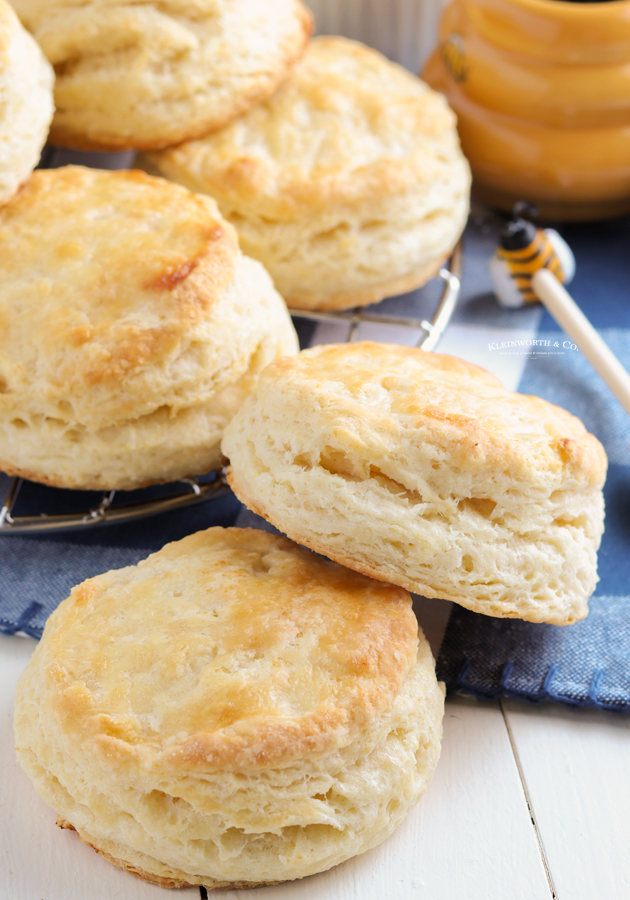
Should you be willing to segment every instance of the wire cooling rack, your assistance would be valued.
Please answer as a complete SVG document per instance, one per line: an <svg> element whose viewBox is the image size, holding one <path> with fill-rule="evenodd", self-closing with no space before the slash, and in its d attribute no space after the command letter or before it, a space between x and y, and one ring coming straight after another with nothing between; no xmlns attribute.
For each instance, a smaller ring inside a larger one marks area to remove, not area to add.
<svg viewBox="0 0 630 900"><path fill-rule="evenodd" d="M44 510L33 515L14 514L23 479L15 478L10 481L4 504L0 510L0 534L22 533L34 533L91 528L102 525L119 523L179 509L222 496L230 492L223 469L198 477L190 477L160 488L149 488L144 491L134 491L130 500L130 492L112 490L103 493L93 502L93 492L72 492L75 497L84 495L85 502L80 511L61 514L47 514ZM403 327L421 335L415 346L432 351L448 326L459 299L462 251L460 242L449 260L436 276L444 283L435 313L431 319L366 312L362 309L331 312L290 309L291 317L318 322L349 323L347 341L356 341L359 327L364 323ZM53 153L43 157L42 167L52 167L75 161L111 168L121 168L130 165L132 157L128 154L119 154L115 160L112 155L84 154L85 159L75 160L75 154L50 148Z"/></svg>

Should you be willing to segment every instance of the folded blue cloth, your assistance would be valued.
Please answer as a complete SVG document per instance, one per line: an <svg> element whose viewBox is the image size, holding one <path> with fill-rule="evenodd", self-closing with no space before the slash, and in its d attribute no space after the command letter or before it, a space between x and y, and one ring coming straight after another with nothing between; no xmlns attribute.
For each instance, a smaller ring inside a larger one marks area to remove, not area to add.
<svg viewBox="0 0 630 900"><path fill-rule="evenodd" d="M454 609L443 641L437 667L438 677L446 682L449 693L468 693L487 700L507 696L531 702L553 701L571 706L592 707L612 711L628 711L630 707L630 597L598 595L591 600L588 618L574 625L563 627L504 619L492 619L458 607Z"/></svg>

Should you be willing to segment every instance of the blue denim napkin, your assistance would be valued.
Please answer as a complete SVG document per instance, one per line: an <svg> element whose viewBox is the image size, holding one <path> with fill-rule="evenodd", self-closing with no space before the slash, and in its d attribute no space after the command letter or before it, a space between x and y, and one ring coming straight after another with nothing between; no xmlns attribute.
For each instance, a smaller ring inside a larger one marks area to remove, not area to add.
<svg viewBox="0 0 630 900"><path fill-rule="evenodd" d="M585 707L591 706L610 711L628 711L630 704L630 597L598 595L591 599L588 618L574 625L564 627L485 617L457 607L451 615L438 660L438 677L446 682L450 693L468 693L487 700L507 696L531 702L554 701L570 706Z"/></svg>

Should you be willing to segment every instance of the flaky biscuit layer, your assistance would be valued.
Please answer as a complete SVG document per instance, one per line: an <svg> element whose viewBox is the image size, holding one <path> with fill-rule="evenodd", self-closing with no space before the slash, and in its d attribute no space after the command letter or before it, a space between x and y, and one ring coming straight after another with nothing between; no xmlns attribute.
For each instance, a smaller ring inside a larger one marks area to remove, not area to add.
<svg viewBox="0 0 630 900"><path fill-rule="evenodd" d="M583 618L597 580L596 555L603 530L603 486L607 462L603 447L571 414L540 399L507 392L493 375L462 360L395 345L362 343L318 347L268 366L253 394L225 432L222 450L231 461L230 482L238 498L295 540L357 570L427 596L448 599L488 615L567 624Z"/></svg>
<svg viewBox="0 0 630 900"><path fill-rule="evenodd" d="M162 883L204 884L210 887L288 880L321 871L380 842L392 831L428 784L439 755L443 694L436 681L430 649L418 630L407 591L362 576L315 556L284 539L254 530L213 528L169 545L136 566L107 573L76 587L49 620L42 641L19 684L15 720L18 756L42 797L89 843L128 870Z"/></svg>
<svg viewBox="0 0 630 900"><path fill-rule="evenodd" d="M52 142L81 149L114 150L161 148L200 136L222 126L274 91L304 48L312 27L312 18L300 0L165 0L156 3L112 2L105 0L14 0L15 9L56 70L55 101L57 107L51 134Z"/></svg>
<svg viewBox="0 0 630 900"><path fill-rule="evenodd" d="M216 134L150 156L150 162L169 178L215 197L224 216L236 226L244 251L263 262L288 304L306 308L339 308L372 302L392 293L416 287L433 274L459 238L467 216L470 172L459 147L454 116L443 97L400 67L360 44L341 38L315 39L282 87L270 98Z"/></svg>
<svg viewBox="0 0 630 900"><path fill-rule="evenodd" d="M241 255L235 233L210 199L138 172L111 172L71 167L37 172L0 214L0 241L5 251L0 260L0 468L61 487L128 488L202 472L218 465L221 430L253 386L259 370L278 355L296 353L297 342L286 308L261 265Z"/></svg>
<svg viewBox="0 0 630 900"><path fill-rule="evenodd" d="M37 44L20 23L12 9L4 0L0 0L0 205L6 203L16 192L20 184L27 179L37 164L46 139L53 114L53 72Z"/></svg>

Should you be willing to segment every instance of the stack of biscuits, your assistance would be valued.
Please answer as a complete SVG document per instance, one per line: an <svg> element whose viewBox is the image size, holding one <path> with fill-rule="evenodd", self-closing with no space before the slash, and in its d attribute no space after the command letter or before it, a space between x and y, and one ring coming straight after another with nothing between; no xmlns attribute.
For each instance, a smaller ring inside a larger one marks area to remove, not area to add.
<svg viewBox="0 0 630 900"><path fill-rule="evenodd" d="M417 78L360 44L336 37L309 41L312 19L299 0L168 0L159 4L15 0L15 13L0 0L0 83L8 100L0 111L0 470L61 488L126 490L208 472L228 461L227 477L237 497L288 537L251 529L213 528L168 545L141 563L85 581L55 610L18 688L15 723L18 756L38 792L57 811L59 822L119 867L163 887L247 888L319 873L384 841L425 790L439 758L444 691L412 609L409 591L451 600L488 615L568 625L586 615L603 525L604 450L575 417L541 400L509 392L490 374L459 359L393 345L366 343L324 346L300 352L286 304L311 311L362 306L419 286L435 274L458 240L467 217L470 177L449 107ZM50 140L75 149L142 151L141 170L106 172L74 166L32 173L51 124Z"/></svg>

